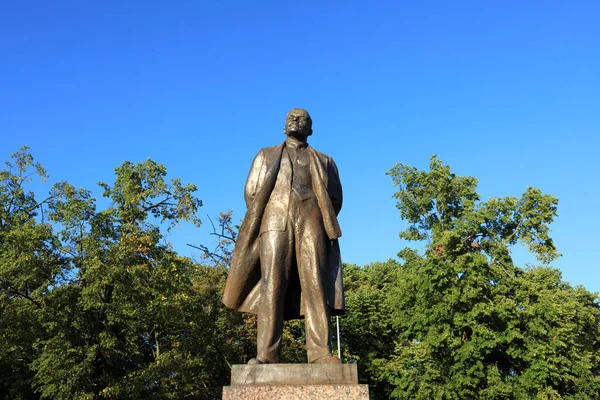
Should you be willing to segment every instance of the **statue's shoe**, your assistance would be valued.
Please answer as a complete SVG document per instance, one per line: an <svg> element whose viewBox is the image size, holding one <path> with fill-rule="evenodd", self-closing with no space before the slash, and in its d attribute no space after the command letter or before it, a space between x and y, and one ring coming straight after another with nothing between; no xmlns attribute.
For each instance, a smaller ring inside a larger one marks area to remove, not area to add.
<svg viewBox="0 0 600 400"><path fill-rule="evenodd" d="M264 364L266 363L262 361L257 358L253 358L249 360L247 364L250 365L255 365Z"/></svg>
<svg viewBox="0 0 600 400"><path fill-rule="evenodd" d="M313 363L322 364L341 364L341 361L339 357L330 354L322 357L314 361Z"/></svg>

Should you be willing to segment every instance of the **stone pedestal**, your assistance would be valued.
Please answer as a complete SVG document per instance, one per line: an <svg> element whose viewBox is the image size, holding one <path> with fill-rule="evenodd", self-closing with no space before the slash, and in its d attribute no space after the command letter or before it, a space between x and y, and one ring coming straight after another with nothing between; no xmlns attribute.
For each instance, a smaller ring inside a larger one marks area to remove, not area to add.
<svg viewBox="0 0 600 400"><path fill-rule="evenodd" d="M336 400L340 399L361 400L368 400L368 385L358 385L358 377L356 364L264 364L260 365L232 365L231 386L223 387L223 400L252 400L256 399L273 400L309 400L327 399Z"/></svg>

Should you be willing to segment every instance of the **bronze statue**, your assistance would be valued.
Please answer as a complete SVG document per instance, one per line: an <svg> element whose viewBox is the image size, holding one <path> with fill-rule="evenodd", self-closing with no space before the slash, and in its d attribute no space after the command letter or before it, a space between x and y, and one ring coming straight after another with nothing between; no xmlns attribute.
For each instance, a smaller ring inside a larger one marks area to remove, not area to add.
<svg viewBox="0 0 600 400"><path fill-rule="evenodd" d="M305 317L307 357L309 363L340 363L340 359L332 355L329 339L331 315L338 315L344 312L344 299L342 283L342 270L338 238L342 235L336 218L342 206L342 190L336 166L332 158L315 150L305 141L312 133L312 121L307 110L296 108L288 112L284 130L287 137L283 144L261 149L252 164L245 187L246 214L239 231L222 302L231 309L258 314L257 356L248 364L277 363L280 357L283 320Z"/></svg>

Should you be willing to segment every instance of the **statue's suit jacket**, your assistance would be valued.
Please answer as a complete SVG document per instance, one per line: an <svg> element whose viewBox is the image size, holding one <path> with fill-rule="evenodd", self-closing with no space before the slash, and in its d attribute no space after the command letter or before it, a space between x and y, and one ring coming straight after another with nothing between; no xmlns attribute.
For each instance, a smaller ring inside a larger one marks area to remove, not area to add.
<svg viewBox="0 0 600 400"><path fill-rule="evenodd" d="M261 270L259 253L260 247L260 234L268 230L283 231L287 229L288 209L292 176L291 162L285 150L285 142L280 145L261 149L253 162L245 187L245 197L247 211L239 231L230 267L222 302L231 309L258 314L260 295ZM323 225L330 242L326 244L328 265L322 267L323 295L327 301L332 315L338 315L344 312L345 307L342 280L342 267L338 239L342 235L336 218L342 206L342 190L336 166L332 158L313 149L309 145L308 150L312 185L323 219ZM296 275L288 284L284 312L284 319L301 318L304 313L304 309L299 280ZM297 271L296 259L292 268L293 273Z"/></svg>

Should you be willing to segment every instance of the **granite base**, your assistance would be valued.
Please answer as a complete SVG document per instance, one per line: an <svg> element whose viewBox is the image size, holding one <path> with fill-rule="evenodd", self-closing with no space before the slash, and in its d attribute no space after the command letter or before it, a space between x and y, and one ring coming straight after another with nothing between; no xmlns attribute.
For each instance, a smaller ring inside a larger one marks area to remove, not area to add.
<svg viewBox="0 0 600 400"><path fill-rule="evenodd" d="M223 400L259 399L288 400L296 399L303 400L315 399L350 400L368 400L368 385L358 385L358 377L356 364L264 364L260 365L232 365L231 386L223 387Z"/></svg>
<svg viewBox="0 0 600 400"><path fill-rule="evenodd" d="M228 386L223 388L223 400L326 400L369 400L368 385L348 384L332 384L330 385L291 385L269 386L255 386L251 385L241 386Z"/></svg>

